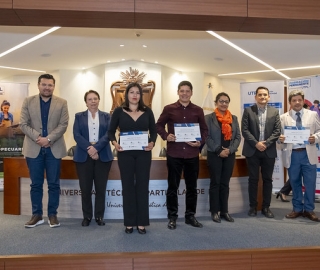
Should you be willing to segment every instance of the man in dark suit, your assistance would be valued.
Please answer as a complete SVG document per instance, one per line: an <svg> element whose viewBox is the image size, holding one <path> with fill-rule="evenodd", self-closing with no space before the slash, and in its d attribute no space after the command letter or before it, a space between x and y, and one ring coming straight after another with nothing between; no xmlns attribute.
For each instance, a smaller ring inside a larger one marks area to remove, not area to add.
<svg viewBox="0 0 320 270"><path fill-rule="evenodd" d="M259 176L259 169L260 167L263 181L263 193L262 214L269 218L273 218L274 216L270 209L270 205L272 190L272 177L274 166L276 156L277 158L276 143L280 135L281 127L279 113L277 109L267 105L270 98L269 91L266 87L259 86L256 91L255 97L256 103L255 105L245 108L242 119L241 128L244 139L244 145L242 154L246 157L249 175L248 186L250 209L248 213L249 216L256 216L257 212L257 196Z"/></svg>
<svg viewBox="0 0 320 270"><path fill-rule="evenodd" d="M59 205L60 187L60 168L61 158L67 155L66 147L63 135L66 131L69 118L67 105L67 101L63 99L53 95L55 84L55 80L53 76L49 74L43 74L38 79L38 84L39 94L26 98L23 103L21 111L20 123L20 127L25 135L22 152L26 158L27 163L31 180L31 189L30 193L32 206L32 217L24 226L28 228L32 228L45 222L42 217L43 213L42 204L44 176L45 171L48 185L48 223L51 228L60 226L57 216L57 210Z"/></svg>

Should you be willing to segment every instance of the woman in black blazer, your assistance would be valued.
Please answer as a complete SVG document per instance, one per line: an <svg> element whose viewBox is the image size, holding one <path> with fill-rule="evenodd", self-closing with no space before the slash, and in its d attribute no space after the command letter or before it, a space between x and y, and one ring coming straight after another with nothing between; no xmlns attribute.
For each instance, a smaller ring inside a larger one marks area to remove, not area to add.
<svg viewBox="0 0 320 270"><path fill-rule="evenodd" d="M222 92L217 95L215 100L216 108L214 112L205 116L205 118L209 132L206 142L207 146L207 162L209 167L210 179L209 200L210 198L210 209L212 220L219 223L221 222L220 216L221 217L230 222L235 221L228 212L229 184L232 175L235 159L235 153L240 143L241 138L239 124L236 116L232 115L228 109L230 98L228 94Z"/></svg>
<svg viewBox="0 0 320 270"><path fill-rule="evenodd" d="M105 225L104 219L106 187L109 173L113 158L109 142L108 133L110 121L110 114L99 110L98 110L100 98L99 93L93 90L89 90L84 97L88 110L76 114L73 129L74 138L77 144L75 149L74 156L81 192L83 217L82 226L89 226L93 215L93 209L91 196L92 194L93 182L95 187L95 196L94 215L96 222L99 226Z"/></svg>

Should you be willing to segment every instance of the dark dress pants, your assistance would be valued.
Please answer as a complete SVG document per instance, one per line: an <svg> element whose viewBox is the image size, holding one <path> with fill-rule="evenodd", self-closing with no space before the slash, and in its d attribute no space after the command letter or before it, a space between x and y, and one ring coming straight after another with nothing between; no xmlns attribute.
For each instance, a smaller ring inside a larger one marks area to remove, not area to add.
<svg viewBox="0 0 320 270"><path fill-rule="evenodd" d="M89 155L84 163L76 162L76 168L79 180L81 192L82 205L83 217L91 219L93 217L92 196L93 183L94 183L95 191L94 218L104 218L105 207L106 187L107 185L108 175L111 167L112 161L107 162L103 162L99 160L93 160Z"/></svg>
<svg viewBox="0 0 320 270"><path fill-rule="evenodd" d="M128 151L118 152L118 163L120 171L122 186L123 202L124 224L126 226L145 226L149 225L149 185L151 161L151 151L130 150Z"/></svg>
<svg viewBox="0 0 320 270"><path fill-rule="evenodd" d="M257 201L258 184L259 178L259 172L261 167L261 172L263 183L263 197L262 208L267 208L270 206L272 191L272 176L274 168L275 158L270 158L266 155L265 151L263 152L256 150L254 155L250 157L246 157L247 165L249 174L248 185L249 199L250 207L257 207L258 202Z"/></svg>
<svg viewBox="0 0 320 270"><path fill-rule="evenodd" d="M209 169L210 177L209 199L210 203L210 213L217 213L220 211L221 214L228 213L229 184L232 174L235 160L235 155L234 153L225 158L221 158L215 152L207 151L207 161Z"/></svg>
<svg viewBox="0 0 320 270"><path fill-rule="evenodd" d="M168 218L171 219L176 220L178 216L178 195L177 193L180 183L182 171L183 170L186 187L186 194L185 201L186 207L185 214L185 218L188 218L194 216L196 212L197 200L197 182L199 171L199 157L192 158L188 159L180 158L174 158L168 155L167 156L168 180L168 188L166 197L166 201L168 214Z"/></svg>
<svg viewBox="0 0 320 270"><path fill-rule="evenodd" d="M281 189L280 192L285 195L289 195L292 189L289 178L287 181Z"/></svg>

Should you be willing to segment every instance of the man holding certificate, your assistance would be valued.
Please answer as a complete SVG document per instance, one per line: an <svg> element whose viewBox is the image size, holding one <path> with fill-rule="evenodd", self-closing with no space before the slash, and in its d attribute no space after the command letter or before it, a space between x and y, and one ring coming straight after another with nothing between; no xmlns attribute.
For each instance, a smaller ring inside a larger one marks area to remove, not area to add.
<svg viewBox="0 0 320 270"><path fill-rule="evenodd" d="M320 143L320 122L317 112L308 110L303 108L304 102L304 93L300 90L294 90L290 92L288 99L291 107L290 111L280 116L281 124L281 133L279 140L282 144L282 157L284 166L288 169L288 172L293 194L292 205L293 203L293 211L285 216L287 218L293 219L301 216L306 217L313 221L320 221L313 211L315 207L314 206L318 159L316 143ZM302 178L305 189L304 196L302 192Z"/></svg>
<svg viewBox="0 0 320 270"><path fill-rule="evenodd" d="M183 170L186 187L186 200L185 223L195 227L201 228L202 224L197 221L195 217L197 202L197 181L199 169L199 147L205 142L208 132L202 108L190 102L193 91L193 85L188 81L182 81L178 86L178 92L179 100L172 104L165 106L160 116L156 125L158 133L163 140L167 140L167 158L168 180L168 187L166 201L169 221L168 225L168 229L176 229L176 220L178 216L178 197L177 193L179 186L182 172ZM167 130L164 128L167 124Z"/></svg>

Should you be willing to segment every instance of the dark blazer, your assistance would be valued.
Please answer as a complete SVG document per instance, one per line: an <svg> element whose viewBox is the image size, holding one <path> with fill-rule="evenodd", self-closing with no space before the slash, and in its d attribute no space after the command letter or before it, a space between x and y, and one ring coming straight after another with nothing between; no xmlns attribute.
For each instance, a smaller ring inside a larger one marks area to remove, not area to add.
<svg viewBox="0 0 320 270"><path fill-rule="evenodd" d="M252 106L248 107L244 110L241 123L241 129L244 142L242 154L247 157L253 156L256 150L255 146L259 141L260 133L259 129L258 108L256 104ZM264 137L266 142L267 149L265 150L268 157L273 158L277 157L276 144L281 132L281 126L279 114L279 111L275 108L268 105L267 108L267 112Z"/></svg>
<svg viewBox="0 0 320 270"><path fill-rule="evenodd" d="M207 150L218 154L219 153L221 152L221 128L214 112L213 113L206 115L205 116L205 120L208 127L208 136L206 140ZM231 123L232 131L232 137L230 143L229 149L231 154L236 152L241 140L240 129L238 121L236 116L232 114L232 125Z"/></svg>
<svg viewBox="0 0 320 270"><path fill-rule="evenodd" d="M73 160L76 162L85 162L88 156L87 152L87 148L91 145L89 141L88 116L88 109L87 111L76 113L75 118L73 129L74 138L77 144L75 150ZM104 162L107 162L113 160L113 157L109 143L108 132L110 121L110 114L99 110L99 140L94 146L97 150L99 155L99 159Z"/></svg>

